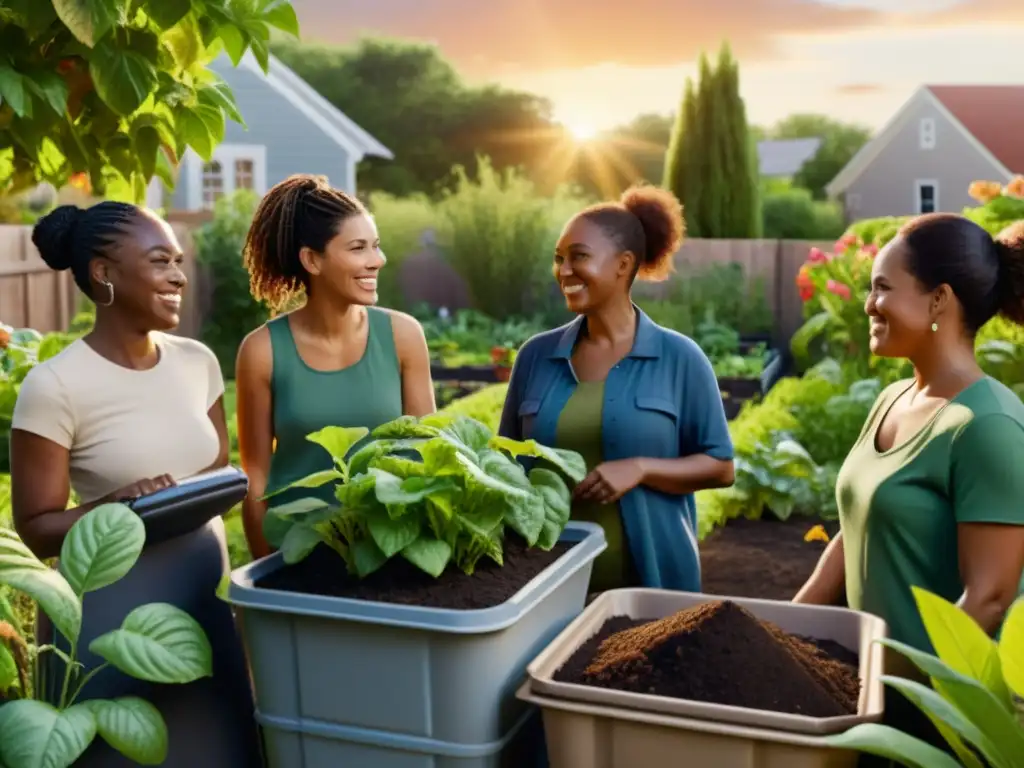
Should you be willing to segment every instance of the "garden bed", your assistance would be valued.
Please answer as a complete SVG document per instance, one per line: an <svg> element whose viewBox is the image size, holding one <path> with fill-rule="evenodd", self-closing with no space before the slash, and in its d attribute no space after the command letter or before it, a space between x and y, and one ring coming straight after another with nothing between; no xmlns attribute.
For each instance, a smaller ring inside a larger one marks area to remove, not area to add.
<svg viewBox="0 0 1024 768"><path fill-rule="evenodd" d="M431 364L431 377L436 382L464 382L497 383L502 380L498 367L493 364L479 365L466 365L454 367L448 367L436 364Z"/></svg>
<svg viewBox="0 0 1024 768"><path fill-rule="evenodd" d="M827 543L819 541L804 541L806 532L820 523L831 538L839 530L838 522L794 515L784 522L768 517L756 520L741 518L732 520L709 535L700 545L702 576L702 590L705 594L777 600L791 600L813 571Z"/></svg>

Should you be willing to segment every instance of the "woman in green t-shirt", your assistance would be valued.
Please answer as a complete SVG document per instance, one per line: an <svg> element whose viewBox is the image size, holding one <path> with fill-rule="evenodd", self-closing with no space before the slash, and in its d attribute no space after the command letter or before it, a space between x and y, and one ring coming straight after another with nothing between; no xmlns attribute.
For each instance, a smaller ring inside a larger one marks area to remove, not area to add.
<svg viewBox="0 0 1024 768"><path fill-rule="evenodd" d="M966 218L950 214L932 214L912 219L875 258L865 310L870 318L870 349L877 356L910 359L915 377L892 384L881 393L838 476L836 492L842 530L825 551L814 573L793 600L798 603L825 604L838 603L844 590L850 607L880 616L888 623L891 637L927 652L933 652L910 589L919 586L957 604L989 633L996 634L1019 591L1024 563L1024 403L1010 388L983 373L976 360L973 343L979 329L997 314L1024 325L1024 221L994 237ZM912 709L890 695L893 718Z"/></svg>

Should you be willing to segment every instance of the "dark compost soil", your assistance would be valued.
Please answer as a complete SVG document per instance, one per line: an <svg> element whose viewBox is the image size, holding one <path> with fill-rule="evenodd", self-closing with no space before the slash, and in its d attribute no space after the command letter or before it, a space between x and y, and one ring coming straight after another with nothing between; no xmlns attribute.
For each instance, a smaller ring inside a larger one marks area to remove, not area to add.
<svg viewBox="0 0 1024 768"><path fill-rule="evenodd" d="M349 574L341 557L325 546L319 546L304 560L297 564L286 566L256 581L257 588L407 605L465 610L483 609L499 605L509 599L532 579L570 549L576 542L560 542L550 551L527 547L524 540L515 534L507 533L504 542L504 566L500 567L488 558L482 558L471 577L451 564L436 580L397 555L378 571L361 580Z"/></svg>
<svg viewBox="0 0 1024 768"><path fill-rule="evenodd" d="M555 680L631 692L815 717L829 717L856 714L860 689L857 654L831 641L817 641L791 635L772 624L760 620L732 601L712 601L655 621L631 619L623 616L610 617L595 635L582 645L555 674Z"/></svg>
<svg viewBox="0 0 1024 768"><path fill-rule="evenodd" d="M766 515L761 520L735 519L715 531L699 544L702 572L702 591L707 594L735 597L748 597L790 601L813 571L827 544L819 541L805 542L804 535L816 525L822 524L831 538L838 530L838 523L804 516L794 516L783 522Z"/></svg>

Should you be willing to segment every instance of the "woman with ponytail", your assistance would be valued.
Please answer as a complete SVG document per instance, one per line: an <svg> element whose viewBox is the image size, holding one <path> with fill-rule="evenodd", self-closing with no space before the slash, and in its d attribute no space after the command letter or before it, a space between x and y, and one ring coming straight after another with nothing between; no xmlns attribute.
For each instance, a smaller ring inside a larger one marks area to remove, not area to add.
<svg viewBox="0 0 1024 768"><path fill-rule="evenodd" d="M573 490L572 519L596 522L603 527L609 547L595 562L590 591L594 592L630 585L700 591L700 578L694 493L702 489L731 486L733 479L733 451L717 381L708 358L693 340L654 323L631 301L634 280L664 280L672 271L673 258L683 239L684 225L680 203L670 192L644 185L627 190L619 202L599 204L583 210L566 224L555 250L553 272L569 309L578 315L573 322L530 339L517 355L501 420L501 434L577 451L585 457L589 473Z"/></svg>
<svg viewBox="0 0 1024 768"><path fill-rule="evenodd" d="M836 492L842 530L825 551L814 573L795 598L798 603L825 604L840 602L844 591L850 608L870 612L887 620L890 637L928 653L934 652L910 589L916 585L958 605L989 634L997 633L1020 590L1024 551L1024 404L1015 392L982 372L975 357L975 338L980 328L999 313L1013 323L1024 324L1024 221L1008 228L995 238L967 218L950 214L931 214L911 220L875 258L865 310L870 318L870 349L878 356L909 359L915 376L892 384L880 394L838 476ZM887 720L938 745L945 743L923 717L900 694L887 693ZM887 672L915 676L899 654L890 654Z"/></svg>
<svg viewBox="0 0 1024 768"><path fill-rule="evenodd" d="M372 306L377 301L377 277L386 261L373 219L358 200L329 186L324 176L294 175L273 186L258 206L243 250L253 296L280 311L298 295L305 295L301 307L278 316L248 335L239 349L236 369L238 433L241 463L250 480L249 493L243 505L243 523L253 557L264 557L280 544L274 531L263 531L267 503L260 498L316 471L330 469L333 460L323 448L307 440L306 436L327 426L374 427L403 415L423 416L436 410L427 345L421 325L409 315ZM328 485L313 489L293 489L275 497L278 503L316 494L334 504L333 488Z"/></svg>

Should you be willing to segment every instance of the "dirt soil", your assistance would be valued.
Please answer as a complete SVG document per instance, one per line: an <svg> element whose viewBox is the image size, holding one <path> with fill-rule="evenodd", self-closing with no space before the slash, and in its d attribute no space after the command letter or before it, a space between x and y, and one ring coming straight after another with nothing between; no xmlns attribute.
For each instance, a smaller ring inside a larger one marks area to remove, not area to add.
<svg viewBox="0 0 1024 768"><path fill-rule="evenodd" d="M827 544L819 541L804 542L804 535L816 525L822 524L831 538L838 530L838 522L800 516L795 516L784 522L768 517L758 520L734 519L711 534L700 545L703 593L723 596L791 600L813 571Z"/></svg>
<svg viewBox="0 0 1024 768"><path fill-rule="evenodd" d="M523 539L512 533L506 533L504 547L504 567L500 567L487 558L481 558L472 577L451 566L436 580L397 555L379 570L362 581L348 574L343 559L326 546L319 546L303 561L274 572L256 582L258 588L399 604L466 610L489 608L505 602L532 579L576 544L561 541L550 551L527 548Z"/></svg>
<svg viewBox="0 0 1024 768"><path fill-rule="evenodd" d="M815 717L843 716L856 713L860 687L856 655L834 643L816 643L788 634L775 625L761 621L732 601L712 601L652 622L614 616L557 671L554 679L611 689Z"/></svg>

